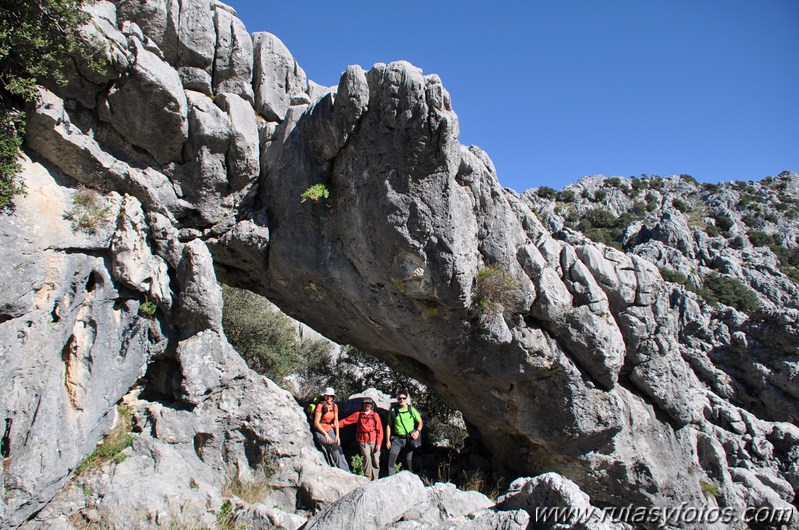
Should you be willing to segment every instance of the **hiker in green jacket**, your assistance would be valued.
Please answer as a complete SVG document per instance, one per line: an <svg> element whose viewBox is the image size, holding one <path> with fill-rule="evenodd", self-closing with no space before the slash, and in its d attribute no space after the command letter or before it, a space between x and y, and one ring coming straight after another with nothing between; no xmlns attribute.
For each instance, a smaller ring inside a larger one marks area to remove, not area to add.
<svg viewBox="0 0 799 530"><path fill-rule="evenodd" d="M405 450L405 461L407 470L412 471L413 450L421 445L421 430L423 426L423 422L417 409L410 404L407 392L400 392L397 398L397 404L391 407L386 426L386 447L389 451L388 468L389 477L394 474L396 461L401 451Z"/></svg>

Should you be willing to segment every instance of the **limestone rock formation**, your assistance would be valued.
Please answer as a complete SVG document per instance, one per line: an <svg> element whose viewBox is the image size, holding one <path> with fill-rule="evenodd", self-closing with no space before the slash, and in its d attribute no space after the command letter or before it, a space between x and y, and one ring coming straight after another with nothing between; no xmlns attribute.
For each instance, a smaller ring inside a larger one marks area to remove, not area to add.
<svg viewBox="0 0 799 530"><path fill-rule="evenodd" d="M347 67L337 87L326 89L310 82L279 38L264 32L249 37L230 6L206 0L117 1L92 4L95 55L108 58L107 68L89 75L88 58L76 58L67 87L44 86L29 112L23 177L28 190L13 210L0 213L0 241L7 266L0 271L0 451L3 457L0 528L92 524L134 528L194 521L212 525L223 509L250 524L297 528L304 510L318 510L306 527L332 527L356 517L365 527L526 528L539 505L552 499L582 507L709 505L739 511L748 506L785 509L795 516L799 480L797 270L799 175L788 173L757 183L706 188L686 178L632 181L591 176L555 195L504 190L487 153L458 143L458 119L441 80L405 62ZM523 480L499 504L443 486L425 487L409 473L372 483L326 466L313 446L304 416L287 392L249 371L224 338L218 279L265 294L284 311L336 341L356 345L431 386L479 431L498 468ZM116 405L127 395L135 435L119 461L87 475L74 471L115 423ZM268 504L252 503L230 492L231 484L263 481L269 484ZM327 188L328 199L300 202L302 193L315 184ZM380 510L364 513L360 500L368 497ZM382 492L400 488L408 495L398 500Z"/></svg>

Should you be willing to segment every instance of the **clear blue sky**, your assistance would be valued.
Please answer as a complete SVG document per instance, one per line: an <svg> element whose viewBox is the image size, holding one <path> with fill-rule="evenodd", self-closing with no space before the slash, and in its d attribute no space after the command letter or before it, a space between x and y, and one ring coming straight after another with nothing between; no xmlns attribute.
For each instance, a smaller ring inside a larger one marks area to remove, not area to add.
<svg viewBox="0 0 799 530"><path fill-rule="evenodd" d="M787 170L799 172L799 0L613 0L443 1L429 0L325 2L268 2L261 0L227 0L251 32L270 31L283 41L312 80L323 85L335 85L347 64L358 64L367 69L376 63L403 59L441 77L460 120L461 144L478 145L490 154L503 185L520 191L545 184L559 189L585 175L689 174L701 181L756 180Z"/></svg>

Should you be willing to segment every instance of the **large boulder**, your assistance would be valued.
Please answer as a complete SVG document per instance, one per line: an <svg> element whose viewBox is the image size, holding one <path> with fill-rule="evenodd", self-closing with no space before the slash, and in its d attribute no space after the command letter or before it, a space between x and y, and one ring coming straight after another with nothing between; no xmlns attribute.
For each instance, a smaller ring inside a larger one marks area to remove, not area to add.
<svg viewBox="0 0 799 530"><path fill-rule="evenodd" d="M111 87L102 102L99 115L102 120L109 123L121 135L148 152L158 164L180 161L183 144L188 137L188 106L181 81L175 70L143 46L137 39L132 39L135 63L130 71Z"/></svg>
<svg viewBox="0 0 799 530"><path fill-rule="evenodd" d="M253 34L254 59L253 72L253 86L255 94L255 111L269 121L282 121L291 103L292 97L304 93L307 85L305 73L279 38L269 33L261 32Z"/></svg>

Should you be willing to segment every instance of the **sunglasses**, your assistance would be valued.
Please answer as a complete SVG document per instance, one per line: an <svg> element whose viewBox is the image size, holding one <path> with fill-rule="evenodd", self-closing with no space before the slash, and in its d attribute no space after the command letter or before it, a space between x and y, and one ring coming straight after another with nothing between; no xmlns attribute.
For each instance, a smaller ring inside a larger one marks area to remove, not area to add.
<svg viewBox="0 0 799 530"><path fill-rule="evenodd" d="M407 400L407 397L399 397L396 399L403 401L403 400Z"/></svg>

